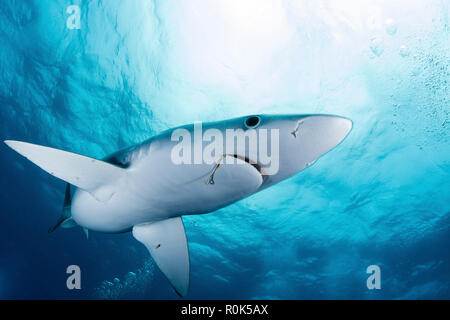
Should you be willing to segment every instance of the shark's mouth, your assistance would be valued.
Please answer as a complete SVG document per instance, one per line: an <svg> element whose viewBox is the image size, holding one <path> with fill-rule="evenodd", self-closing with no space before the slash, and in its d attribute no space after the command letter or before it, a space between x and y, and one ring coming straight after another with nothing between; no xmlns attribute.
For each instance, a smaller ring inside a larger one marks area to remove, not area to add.
<svg viewBox="0 0 450 320"><path fill-rule="evenodd" d="M219 169L221 165L221 161L227 156L230 156L245 162L257 170L257 171L261 176L263 180L264 180L266 176L262 173L262 167L257 162L253 161L251 161L248 157L235 154L226 154L228 155L224 155L222 159L215 165L212 171L208 176L208 177L205 182L207 184L214 184L214 175L218 168Z"/></svg>
<svg viewBox="0 0 450 320"><path fill-rule="evenodd" d="M256 162L255 161L251 161L248 157L242 156L236 154L232 154L233 157L241 160L247 163L252 166L264 177L264 176L261 171L261 165L260 165Z"/></svg>

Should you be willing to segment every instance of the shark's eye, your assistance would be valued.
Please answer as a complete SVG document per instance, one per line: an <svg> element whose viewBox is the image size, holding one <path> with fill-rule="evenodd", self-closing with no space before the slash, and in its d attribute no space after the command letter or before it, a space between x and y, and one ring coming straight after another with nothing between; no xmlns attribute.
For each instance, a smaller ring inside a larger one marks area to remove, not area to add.
<svg viewBox="0 0 450 320"><path fill-rule="evenodd" d="M252 128L256 128L260 123L260 117L256 116L250 116L252 117L248 117L245 122L245 126L250 129Z"/></svg>

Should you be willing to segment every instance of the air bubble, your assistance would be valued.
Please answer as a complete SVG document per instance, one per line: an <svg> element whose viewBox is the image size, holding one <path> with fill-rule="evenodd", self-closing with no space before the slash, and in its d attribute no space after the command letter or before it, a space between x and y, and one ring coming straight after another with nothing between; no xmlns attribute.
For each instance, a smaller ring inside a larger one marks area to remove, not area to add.
<svg viewBox="0 0 450 320"><path fill-rule="evenodd" d="M403 57L408 57L410 55L410 51L409 48L404 45L403 45L401 46L400 47L399 54Z"/></svg>
<svg viewBox="0 0 450 320"><path fill-rule="evenodd" d="M124 277L122 281L117 277L112 280L112 282L106 280L101 283L98 287L94 289L94 297L102 299L110 299L133 298L137 295L143 295L151 283L154 272L154 263L149 259L147 259L143 266L135 272L128 272Z"/></svg>
<svg viewBox="0 0 450 320"><path fill-rule="evenodd" d="M370 46L371 51L377 56L381 56L381 55L384 51L384 47L382 38L378 37L373 37L375 38L372 38Z"/></svg>
<svg viewBox="0 0 450 320"><path fill-rule="evenodd" d="M385 29L388 34L391 35L395 35L397 31L397 26L396 22L392 19L387 19L385 23L386 29Z"/></svg>

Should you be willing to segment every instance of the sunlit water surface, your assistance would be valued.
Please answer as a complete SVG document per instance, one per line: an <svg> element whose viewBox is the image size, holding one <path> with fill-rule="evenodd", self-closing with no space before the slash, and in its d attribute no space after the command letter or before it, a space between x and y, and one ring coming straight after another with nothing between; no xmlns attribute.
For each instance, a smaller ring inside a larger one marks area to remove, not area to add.
<svg viewBox="0 0 450 320"><path fill-rule="evenodd" d="M22 140L99 157L140 141L168 128L196 121L210 121L257 113L335 113L352 119L355 127L344 142L305 171L280 184L212 214L184 218L191 253L191 282L189 298L297 299L364 298L450 298L450 214L449 81L450 53L449 1L229 1L225 0L121 1L6 0L0 2L0 138ZM0 298L177 298L142 246L130 234L110 235L94 233L86 240L81 229L59 230L49 236L47 229L59 216L64 194L64 183L51 177L2 145L0 169ZM66 266L77 263L82 269L82 291L66 289ZM66 7L73 3L81 7L81 30L71 30L66 27ZM366 267L374 264L381 267L381 290L366 289Z"/></svg>

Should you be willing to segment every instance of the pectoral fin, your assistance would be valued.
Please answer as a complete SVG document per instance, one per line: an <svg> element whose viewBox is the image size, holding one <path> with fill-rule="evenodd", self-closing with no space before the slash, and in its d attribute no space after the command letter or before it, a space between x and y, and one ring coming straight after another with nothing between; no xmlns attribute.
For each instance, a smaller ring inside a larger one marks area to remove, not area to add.
<svg viewBox="0 0 450 320"><path fill-rule="evenodd" d="M4 142L11 148L38 166L52 175L86 191L90 192L98 201L108 201L115 192L110 186L124 175L125 169L118 167L106 162L74 153L47 147L24 142L8 140Z"/></svg>
<svg viewBox="0 0 450 320"><path fill-rule="evenodd" d="M133 227L133 236L139 241L145 245L159 268L169 281L177 293L181 296L186 296L188 292L189 282L189 272L190 268L188 246L183 223L181 217L177 217L157 222L138 225Z"/></svg>

